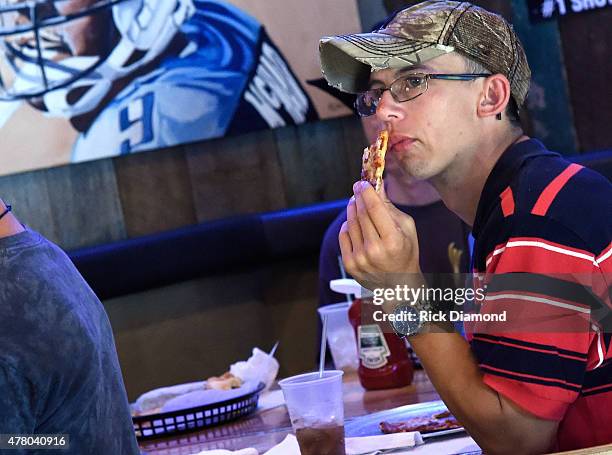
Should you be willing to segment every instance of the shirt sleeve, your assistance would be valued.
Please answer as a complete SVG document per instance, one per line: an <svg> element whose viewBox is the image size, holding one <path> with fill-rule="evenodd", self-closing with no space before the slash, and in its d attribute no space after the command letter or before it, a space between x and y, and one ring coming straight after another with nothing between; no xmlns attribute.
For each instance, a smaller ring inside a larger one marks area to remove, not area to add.
<svg viewBox="0 0 612 455"><path fill-rule="evenodd" d="M35 428L35 417L33 409L34 389L30 381L26 378L18 371L11 366L0 361L0 433L7 434L32 434Z"/></svg>

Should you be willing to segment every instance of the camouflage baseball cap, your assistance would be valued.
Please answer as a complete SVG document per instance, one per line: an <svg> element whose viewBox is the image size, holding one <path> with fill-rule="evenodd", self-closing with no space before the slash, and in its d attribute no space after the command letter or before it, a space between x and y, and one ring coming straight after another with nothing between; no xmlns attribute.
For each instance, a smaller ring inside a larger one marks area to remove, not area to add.
<svg viewBox="0 0 612 455"><path fill-rule="evenodd" d="M524 50L511 25L500 16L467 2L447 1L425 1L395 13L379 30L369 33L323 37L319 45L322 72L329 84L345 92L357 93L367 89L371 71L392 68L398 69L417 64L454 51L481 64L494 74L500 73L506 76L510 82L512 95L519 107L523 104L529 88L531 73Z"/></svg>

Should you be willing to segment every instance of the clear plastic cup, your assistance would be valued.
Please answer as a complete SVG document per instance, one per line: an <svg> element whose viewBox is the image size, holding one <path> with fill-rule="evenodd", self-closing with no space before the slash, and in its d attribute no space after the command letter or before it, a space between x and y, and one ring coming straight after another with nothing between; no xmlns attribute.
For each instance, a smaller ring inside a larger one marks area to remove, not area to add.
<svg viewBox="0 0 612 455"><path fill-rule="evenodd" d="M302 374L281 380L279 384L283 392L293 428L295 432L302 455L345 455L344 440L344 414L342 388L342 379L343 371L335 370L323 371L323 377L319 378L319 372Z"/></svg>
<svg viewBox="0 0 612 455"><path fill-rule="evenodd" d="M335 367L343 370L347 372L357 370L359 363L355 333L348 317L348 313L351 303L346 302L328 305L318 308L321 319L327 316L327 343L329 347Z"/></svg>

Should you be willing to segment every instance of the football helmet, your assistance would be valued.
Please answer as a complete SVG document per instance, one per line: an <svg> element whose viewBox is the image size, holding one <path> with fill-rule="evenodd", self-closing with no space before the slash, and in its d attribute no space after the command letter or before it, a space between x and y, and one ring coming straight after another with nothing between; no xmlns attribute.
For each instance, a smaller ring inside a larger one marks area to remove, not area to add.
<svg viewBox="0 0 612 455"><path fill-rule="evenodd" d="M182 24L194 14L195 9L192 0L93 0L89 2L81 0L0 0L0 101L12 101L22 99L42 99L46 110L52 115L70 117L92 111L110 90L114 81L127 75L149 63L164 51L178 32ZM70 27L85 18L106 13L111 23L106 30L96 32L107 37L113 31L117 36L112 45L98 54L77 55L68 34Z"/></svg>

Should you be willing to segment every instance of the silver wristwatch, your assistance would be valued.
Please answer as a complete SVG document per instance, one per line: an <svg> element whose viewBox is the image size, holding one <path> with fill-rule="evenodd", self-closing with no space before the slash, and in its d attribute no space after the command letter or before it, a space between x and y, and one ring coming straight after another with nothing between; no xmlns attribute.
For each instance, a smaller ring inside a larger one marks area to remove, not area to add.
<svg viewBox="0 0 612 455"><path fill-rule="evenodd" d="M403 302L398 304L394 309L393 313L395 317L390 321L391 325L396 333L400 338L403 338L415 335L419 333L426 321L421 318L421 311L431 311L433 307L431 303L424 300L420 300L414 303Z"/></svg>

